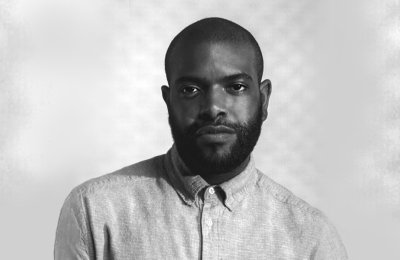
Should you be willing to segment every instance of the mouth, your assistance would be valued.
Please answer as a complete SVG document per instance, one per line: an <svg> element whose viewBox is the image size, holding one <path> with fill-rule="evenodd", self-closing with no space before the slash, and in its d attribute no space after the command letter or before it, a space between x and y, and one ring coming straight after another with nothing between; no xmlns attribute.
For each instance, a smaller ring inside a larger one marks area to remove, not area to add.
<svg viewBox="0 0 400 260"><path fill-rule="evenodd" d="M225 144L232 141L235 136L236 132L231 128L226 126L220 125L218 126L206 126L202 127L196 131L196 135L200 143L207 144Z"/></svg>
<svg viewBox="0 0 400 260"><path fill-rule="evenodd" d="M209 135L214 135L231 134L235 134L235 133L234 129L231 128L226 126L220 125L216 126L208 125L210 126L206 126L202 127L196 131L196 135L198 136Z"/></svg>

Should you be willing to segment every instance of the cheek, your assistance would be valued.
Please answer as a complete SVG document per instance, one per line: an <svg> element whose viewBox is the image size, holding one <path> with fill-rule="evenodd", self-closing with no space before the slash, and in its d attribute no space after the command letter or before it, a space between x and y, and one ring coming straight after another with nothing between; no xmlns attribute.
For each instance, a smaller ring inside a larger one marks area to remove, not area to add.
<svg viewBox="0 0 400 260"><path fill-rule="evenodd" d="M232 102L229 107L229 111L232 117L234 117L235 121L240 122L248 122L254 115L258 110L259 104L259 100L255 98L252 98L249 97L245 98L239 98Z"/></svg>
<svg viewBox="0 0 400 260"><path fill-rule="evenodd" d="M172 116L181 129L184 129L194 123L197 117L198 111L198 109L194 102L191 103L187 102L178 102L176 101L171 103L171 105L169 109L170 116Z"/></svg>

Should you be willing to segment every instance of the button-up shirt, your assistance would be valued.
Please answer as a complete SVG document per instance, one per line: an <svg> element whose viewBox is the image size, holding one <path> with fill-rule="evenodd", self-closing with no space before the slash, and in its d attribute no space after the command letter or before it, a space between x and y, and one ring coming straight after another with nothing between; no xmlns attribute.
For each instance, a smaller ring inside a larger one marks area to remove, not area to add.
<svg viewBox="0 0 400 260"><path fill-rule="evenodd" d="M113 173L87 181L71 191L62 208L57 228L55 244L55 259L105 259L258 259L322 259L326 260L347 259L345 250L335 229L323 214L256 169L252 158L242 173L219 185L211 186L199 176L193 176L184 165L174 145L168 153L127 167Z"/></svg>

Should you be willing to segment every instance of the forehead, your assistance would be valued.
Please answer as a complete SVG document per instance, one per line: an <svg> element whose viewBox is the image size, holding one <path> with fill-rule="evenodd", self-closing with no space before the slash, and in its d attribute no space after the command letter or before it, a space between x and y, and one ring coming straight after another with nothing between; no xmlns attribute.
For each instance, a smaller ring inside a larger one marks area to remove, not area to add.
<svg viewBox="0 0 400 260"><path fill-rule="evenodd" d="M257 74L255 58L255 52L249 44L241 43L219 42L212 43L208 42L191 42L184 44L179 44L174 51L170 65L170 75L172 83L178 78L187 76L196 77L200 77L212 81L232 75L242 73L248 74L255 82L257 79Z"/></svg>

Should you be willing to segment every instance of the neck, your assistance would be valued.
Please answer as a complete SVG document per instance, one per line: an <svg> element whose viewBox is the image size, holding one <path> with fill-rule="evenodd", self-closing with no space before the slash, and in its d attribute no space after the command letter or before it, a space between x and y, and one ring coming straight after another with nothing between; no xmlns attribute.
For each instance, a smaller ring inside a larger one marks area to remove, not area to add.
<svg viewBox="0 0 400 260"><path fill-rule="evenodd" d="M213 174L200 174L200 175L205 181L211 185L215 185L220 184L229 180L240 174L247 166L250 160L250 154L240 165L231 171L223 173Z"/></svg>

